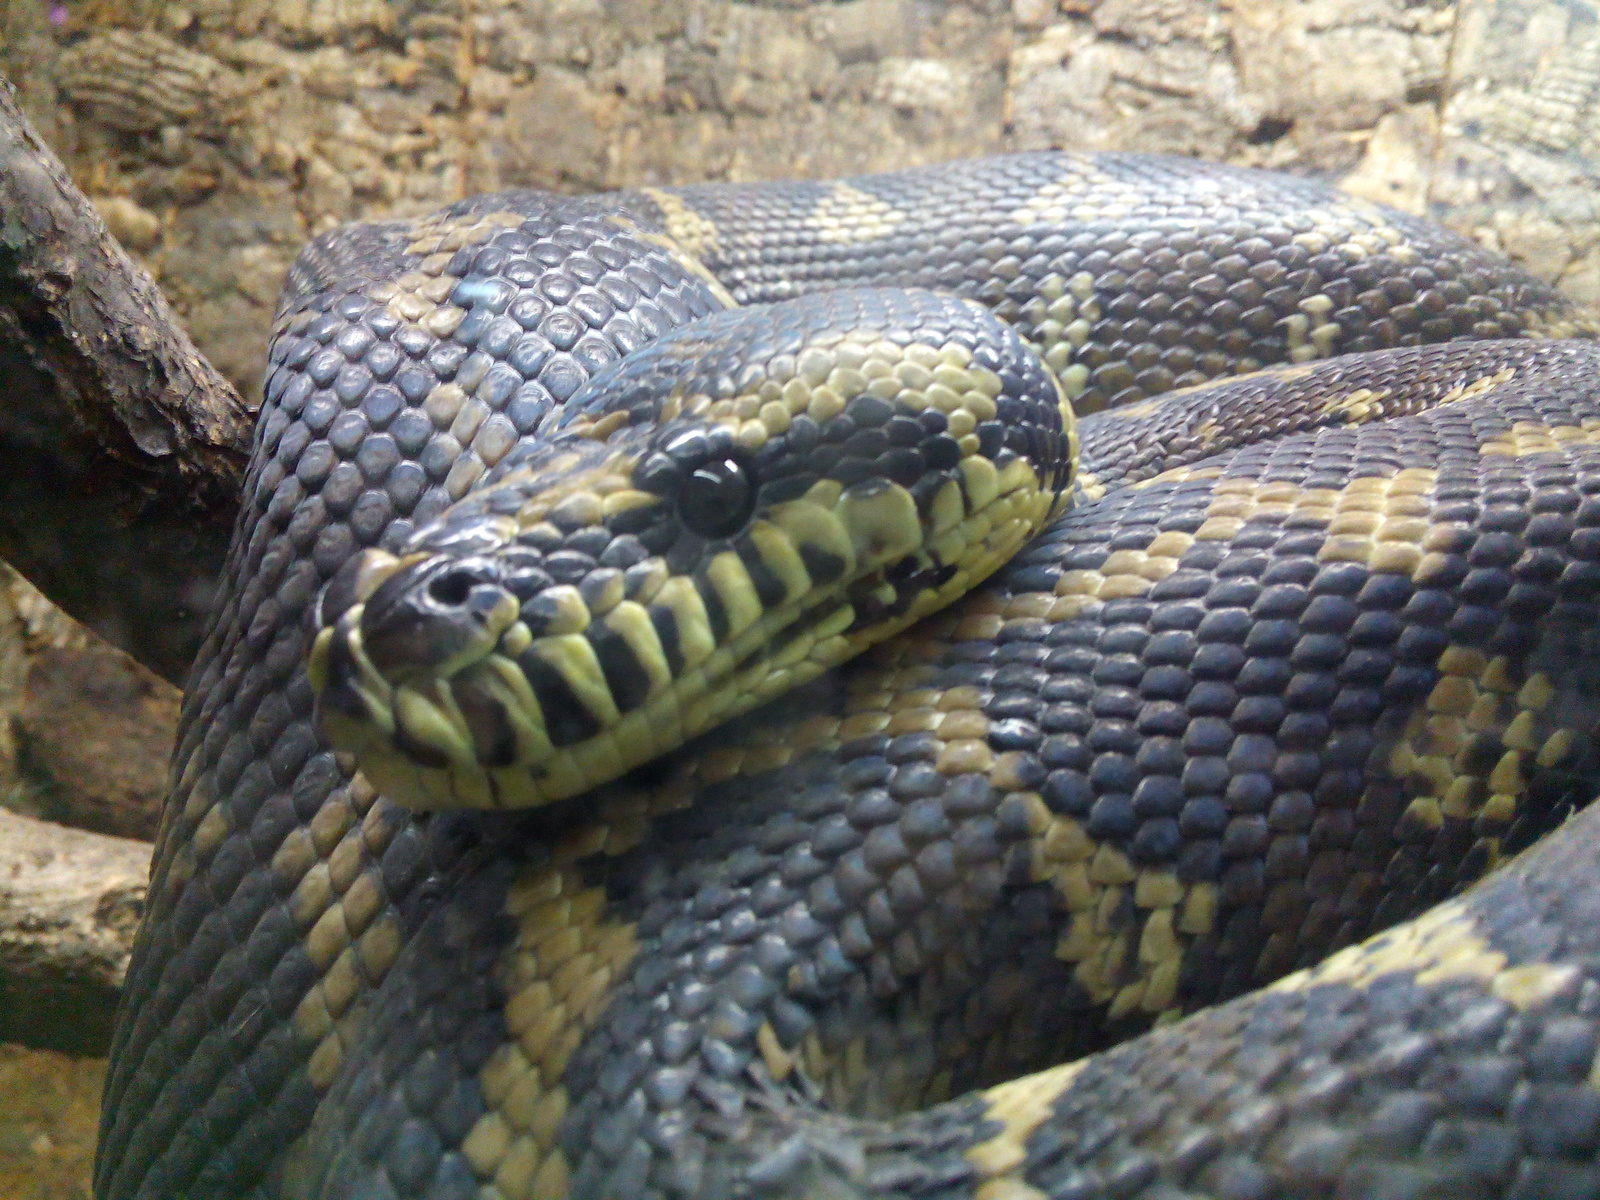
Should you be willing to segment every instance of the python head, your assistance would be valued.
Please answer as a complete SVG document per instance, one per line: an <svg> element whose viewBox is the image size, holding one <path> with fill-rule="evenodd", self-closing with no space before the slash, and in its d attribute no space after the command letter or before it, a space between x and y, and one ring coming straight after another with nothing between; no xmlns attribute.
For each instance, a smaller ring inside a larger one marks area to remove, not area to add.
<svg viewBox="0 0 1600 1200"><path fill-rule="evenodd" d="M397 801L417 808L530 807L572 796L645 762L734 715L805 682L962 595L995 570L1069 503L1076 443L1071 410L1054 379L1017 335L976 304L929 292L865 290L822 294L764 308L731 310L673 332L598 375L528 443L500 463L483 484L393 553L371 549L333 577L319 599L311 672L321 727L336 747L353 752L370 780Z"/></svg>

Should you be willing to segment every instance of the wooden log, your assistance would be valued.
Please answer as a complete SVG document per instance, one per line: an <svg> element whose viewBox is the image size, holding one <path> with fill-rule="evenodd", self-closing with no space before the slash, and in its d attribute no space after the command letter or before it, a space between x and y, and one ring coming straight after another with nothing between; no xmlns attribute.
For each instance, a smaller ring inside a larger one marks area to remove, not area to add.
<svg viewBox="0 0 1600 1200"><path fill-rule="evenodd" d="M231 531L253 426L253 414L229 383L198 352L152 279L116 243L95 210L24 117L9 81L0 79L0 406L0 554L68 612L164 677L179 684L195 651Z"/></svg>

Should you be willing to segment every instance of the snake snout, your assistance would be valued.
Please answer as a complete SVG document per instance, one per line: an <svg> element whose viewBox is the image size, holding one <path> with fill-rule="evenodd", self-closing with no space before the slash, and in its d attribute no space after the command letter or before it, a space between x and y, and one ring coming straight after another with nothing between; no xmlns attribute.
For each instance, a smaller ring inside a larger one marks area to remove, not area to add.
<svg viewBox="0 0 1600 1200"><path fill-rule="evenodd" d="M414 678L447 676L490 651L503 631L517 618L518 601L504 585L498 564L489 557L428 560L397 572L378 586L364 606L360 619L361 643L370 664L394 684Z"/></svg>
<svg viewBox="0 0 1600 1200"><path fill-rule="evenodd" d="M400 559L375 550L359 569L334 576L320 599L316 615L321 626L310 658L320 729L337 746L354 752L368 771L403 794L415 794L411 780L388 769L394 755L424 767L508 765L517 751L516 735L505 713L505 699L480 675L504 633L516 622L519 609L501 563L491 556L420 553Z"/></svg>

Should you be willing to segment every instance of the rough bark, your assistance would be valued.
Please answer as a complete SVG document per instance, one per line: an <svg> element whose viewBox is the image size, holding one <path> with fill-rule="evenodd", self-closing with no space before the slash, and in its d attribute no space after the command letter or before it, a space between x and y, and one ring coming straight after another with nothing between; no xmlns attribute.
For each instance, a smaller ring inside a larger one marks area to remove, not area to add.
<svg viewBox="0 0 1600 1200"><path fill-rule="evenodd" d="M10 83L0 79L0 458L0 554L72 615L168 679L179 682L190 661L232 526L253 416L234 389L195 348L151 278L128 257L23 115Z"/></svg>
<svg viewBox="0 0 1600 1200"><path fill-rule="evenodd" d="M0 1041L18 1041L71 1053L103 1053L145 901L152 849L149 843L84 832L0 810Z"/></svg>

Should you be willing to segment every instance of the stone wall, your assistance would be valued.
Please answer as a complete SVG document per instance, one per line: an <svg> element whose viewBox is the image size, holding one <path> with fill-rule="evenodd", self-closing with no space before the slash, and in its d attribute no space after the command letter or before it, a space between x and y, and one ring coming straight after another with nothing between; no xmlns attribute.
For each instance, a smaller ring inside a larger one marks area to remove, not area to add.
<svg viewBox="0 0 1600 1200"><path fill-rule="evenodd" d="M1418 212L1430 206L1585 297L1600 300L1600 264L1594 253L1592 106L1600 73L1595 0L887 0L828 2L693 0L6 0L0 7L0 66L21 84L28 109L122 238L158 274L202 347L248 394L257 384L274 297L287 264L306 237L350 218L422 211L472 192L514 186L585 190L645 183L832 175L1037 147L1166 151L1316 174Z"/></svg>

